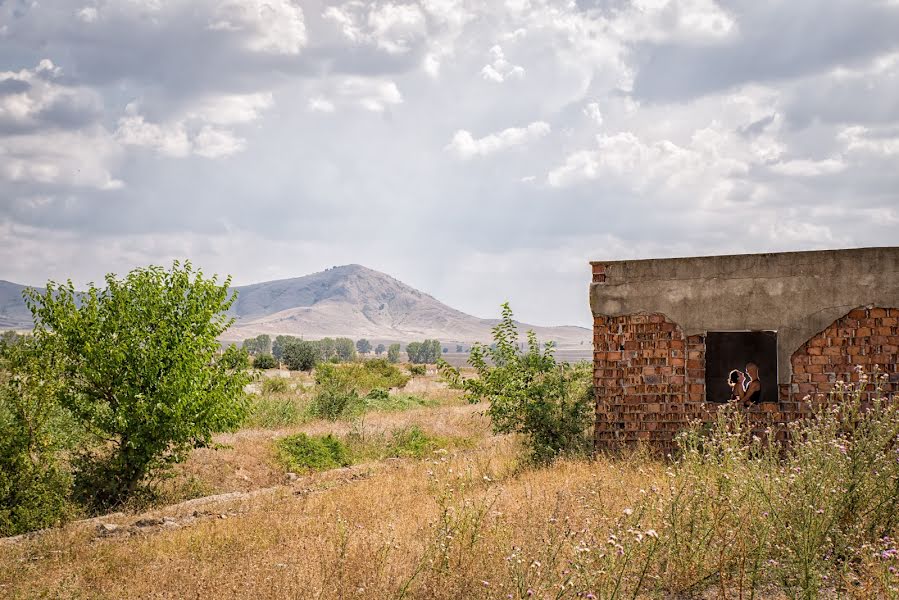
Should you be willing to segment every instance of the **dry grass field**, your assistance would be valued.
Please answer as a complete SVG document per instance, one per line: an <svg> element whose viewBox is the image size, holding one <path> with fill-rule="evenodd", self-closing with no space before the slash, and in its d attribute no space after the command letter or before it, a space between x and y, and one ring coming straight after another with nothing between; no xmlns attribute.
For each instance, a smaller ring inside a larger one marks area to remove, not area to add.
<svg viewBox="0 0 899 600"><path fill-rule="evenodd" d="M770 558L778 526L761 507L745 503L749 489L728 478L747 472L737 459L677 466L637 451L626 456L561 461L539 469L523 464L520 443L514 436L493 436L482 406L465 404L457 393L430 376L412 379L407 389L434 399L434 406L368 413L364 422L314 420L283 427L246 429L217 438L222 448L196 450L167 485L169 505L127 511L0 543L0 598L613 598L652 597L679 598L896 597L894 560L884 561L883 547L857 554L850 566L819 570L825 579L810 587L793 577L802 571L801 555L789 568ZM370 440L415 426L438 440L466 440L432 449L419 458L385 458L324 471L288 475L275 450L275 440L297 433L358 436L360 427ZM807 538L785 535L786 544ZM843 572L838 581L826 579L832 572Z"/></svg>

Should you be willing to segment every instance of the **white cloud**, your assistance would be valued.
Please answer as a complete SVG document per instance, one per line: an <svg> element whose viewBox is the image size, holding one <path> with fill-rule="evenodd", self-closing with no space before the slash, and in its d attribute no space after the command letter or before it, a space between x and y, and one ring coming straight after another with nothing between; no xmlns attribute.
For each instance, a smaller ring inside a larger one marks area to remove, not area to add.
<svg viewBox="0 0 899 600"><path fill-rule="evenodd" d="M746 174L750 164L725 152L733 142L733 137L717 128L709 127L695 132L686 145L680 145L667 139L646 140L629 131L608 135L597 135L595 149L577 151L569 155L562 164L551 170L547 176L547 183L554 187L564 187L596 180L604 186L625 190L645 199L652 199L663 205L692 204L696 206L712 206L726 201L735 188L731 176Z"/></svg>
<svg viewBox="0 0 899 600"><path fill-rule="evenodd" d="M96 22L98 18L98 12L97 8L91 6L87 6L82 8L76 12L76 17L81 21L88 24Z"/></svg>
<svg viewBox="0 0 899 600"><path fill-rule="evenodd" d="M370 44L392 55L405 54L424 39L427 33L427 24L424 14L417 4L396 4L389 2L381 4L352 0L341 5L328 7L323 13L323 17L337 25L345 38L355 44Z"/></svg>
<svg viewBox="0 0 899 600"><path fill-rule="evenodd" d="M489 52L491 58L491 62L484 66L481 71L482 77L487 80L499 83L512 79L522 79L525 74L525 70L522 66L513 64L506 60L503 49L498 45L494 45Z"/></svg>
<svg viewBox="0 0 899 600"><path fill-rule="evenodd" d="M236 95L230 94L209 96L199 101L187 116L191 118L198 118L213 124L225 125L250 122L259 118L264 110L270 108L273 103L273 95L269 91L250 94Z"/></svg>
<svg viewBox="0 0 899 600"><path fill-rule="evenodd" d="M115 135L116 139L125 146L141 146L153 149L164 155L172 157L186 157L191 153L192 145L182 122L178 122L170 125L163 125L147 122L143 116L138 114L130 114L119 119Z"/></svg>
<svg viewBox="0 0 899 600"><path fill-rule="evenodd" d="M598 102L592 102L587 104L583 110L584 114L595 123L598 125L603 125L603 118Z"/></svg>
<svg viewBox="0 0 899 600"><path fill-rule="evenodd" d="M3 137L0 146L0 182L50 184L75 188L94 188L102 190L116 189L123 186L123 182L114 178L108 167L118 159L119 147L102 127L94 126L83 131L48 131L39 135L17 135Z"/></svg>
<svg viewBox="0 0 899 600"><path fill-rule="evenodd" d="M889 157L899 155L899 133L880 135L865 126L852 126L844 129L838 135L838 139L844 143L849 152L873 155L883 157Z"/></svg>
<svg viewBox="0 0 899 600"><path fill-rule="evenodd" d="M279 54L298 54L307 43L307 37L303 11L300 6L288 0L228 0L219 5L214 17L209 24L210 29L219 31L240 32L246 36L246 46L253 51Z"/></svg>
<svg viewBox="0 0 899 600"><path fill-rule="evenodd" d="M383 112L393 105L397 105L403 103L403 97L397 85L389 79L348 76L326 81L320 85L321 91L309 100L308 106L311 111L324 112L333 112L338 107L346 107L359 108L373 112Z"/></svg>
<svg viewBox="0 0 899 600"><path fill-rule="evenodd" d="M655 42L678 41L690 44L712 43L727 39L737 33L737 22L713 0L635 0L624 9L617 12L610 22L610 27L621 39L632 40L650 40Z"/></svg>
<svg viewBox="0 0 899 600"><path fill-rule="evenodd" d="M204 126L195 137L193 141L193 150L195 154L211 159L227 157L242 151L246 146L245 140L236 137L229 131L222 129L209 126Z"/></svg>
<svg viewBox="0 0 899 600"><path fill-rule="evenodd" d="M230 131L212 124L239 123L251 118L252 111L247 107L255 104L234 103L234 96L220 103L212 102L203 113L207 118L194 126L194 121L199 113L193 112L186 118L162 124L149 122L141 115L137 104L129 104L125 115L119 119L115 135L117 141L126 146L136 146L149 148L163 155L175 158L184 158L192 154L211 159L227 157L243 151L246 147L246 141L236 136Z"/></svg>
<svg viewBox="0 0 899 600"><path fill-rule="evenodd" d="M552 130L548 123L541 121L536 121L522 128L507 128L497 133L493 133L477 139L467 130L460 130L455 133L451 142L445 148L461 159L468 159L478 156L487 156L517 146L523 145L546 136Z"/></svg>
<svg viewBox="0 0 899 600"><path fill-rule="evenodd" d="M309 100L308 107L310 111L318 112L331 113L335 111L336 109L335 105L330 101L321 97L314 97Z"/></svg>
<svg viewBox="0 0 899 600"><path fill-rule="evenodd" d="M63 73L50 59L42 59L34 69L23 69L19 71L0 71L0 83L4 84L5 93L0 93L0 128L7 127L19 129L33 128L49 121L54 122L54 114L63 109L69 120L82 112L86 118L101 110L102 102L100 95L87 87L65 85L56 80Z"/></svg>
<svg viewBox="0 0 899 600"><path fill-rule="evenodd" d="M837 173L844 170L847 166L841 159L835 158L820 160L798 159L775 164L769 168L773 171L783 175L805 177L811 177Z"/></svg>

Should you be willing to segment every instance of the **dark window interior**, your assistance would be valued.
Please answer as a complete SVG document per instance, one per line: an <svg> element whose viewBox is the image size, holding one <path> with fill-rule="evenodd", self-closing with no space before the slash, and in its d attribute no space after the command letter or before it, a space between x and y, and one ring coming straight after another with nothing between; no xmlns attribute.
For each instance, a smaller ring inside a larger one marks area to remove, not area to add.
<svg viewBox="0 0 899 600"><path fill-rule="evenodd" d="M745 371L746 362L755 362L759 367L759 378L761 382L762 402L776 402L778 397L777 384L777 340L775 331L753 331L751 332L709 332L706 337L706 369L705 373L706 391L706 400L712 402L725 402L730 398L731 390L727 383L728 374L734 369Z"/></svg>

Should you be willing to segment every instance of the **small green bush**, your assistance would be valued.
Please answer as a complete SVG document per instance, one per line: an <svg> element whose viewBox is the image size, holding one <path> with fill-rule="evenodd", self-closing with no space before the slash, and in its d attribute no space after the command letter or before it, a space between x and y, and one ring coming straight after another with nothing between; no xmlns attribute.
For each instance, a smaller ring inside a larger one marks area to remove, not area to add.
<svg viewBox="0 0 899 600"><path fill-rule="evenodd" d="M277 446L280 459L289 470L299 472L318 471L351 465L348 451L345 444L330 434L323 436L308 436L305 432L283 438L277 442Z"/></svg>
<svg viewBox="0 0 899 600"><path fill-rule="evenodd" d="M353 390L365 394L376 388L390 389L403 387L407 383L409 378L401 372L399 368L382 359L375 359L362 362L337 365L325 364L319 365L315 375L316 383L321 386L332 385L346 392Z"/></svg>
<svg viewBox="0 0 899 600"><path fill-rule="evenodd" d="M318 351L314 343L300 340L296 340L287 342L283 349L282 359L284 363L290 370L303 371L311 371L315 366L318 360Z"/></svg>
<svg viewBox="0 0 899 600"><path fill-rule="evenodd" d="M387 448L387 456L394 458L421 458L430 454L435 450L446 445L445 440L426 434L418 425L394 430Z"/></svg>
<svg viewBox="0 0 899 600"><path fill-rule="evenodd" d="M414 395L401 393L381 395L379 393L373 397L376 392L380 392L382 390L374 390L366 398L366 409L373 411L400 411L418 408L435 406L439 403L435 400Z"/></svg>
<svg viewBox="0 0 899 600"><path fill-rule="evenodd" d="M71 477L57 456L63 451L68 451L81 441L83 433L70 413L54 400L61 382L60 374L56 369L58 357L51 351L44 351L29 337L21 337L16 343L0 345L0 536L13 535L58 524L66 520L74 509L69 499L72 486Z"/></svg>
<svg viewBox="0 0 899 600"><path fill-rule="evenodd" d="M310 414L315 417L334 421L353 412L359 410L362 400L356 391L352 389L348 391L339 385L331 383L316 386L316 392L310 405Z"/></svg>
<svg viewBox="0 0 899 600"><path fill-rule="evenodd" d="M422 376L426 375L426 366L422 364L411 364L407 366L411 376Z"/></svg>
<svg viewBox="0 0 899 600"><path fill-rule="evenodd" d="M59 469L54 463L36 464L26 455L14 452L9 454L9 448L0 448L4 456L0 456L0 537L9 536L57 525L63 522L75 511L69 499L72 483L70 475Z"/></svg>
<svg viewBox="0 0 899 600"><path fill-rule="evenodd" d="M255 397L251 403L249 413L244 423L244 427L270 429L293 426L303 424L309 420L307 401L297 395L264 395Z"/></svg>
<svg viewBox="0 0 899 600"><path fill-rule="evenodd" d="M477 372L477 378L464 379L458 371L442 360L439 365L442 376L454 386L462 386L470 402L490 402L487 411L495 433L524 433L532 461L539 463L547 462L558 456L581 454L590 448L590 439L587 433L593 418L592 366L586 363L574 365L556 363L551 342L545 343L543 352L534 332L527 333L527 351L522 351L518 342L518 332L510 306L505 302L502 309L502 320L493 330L494 344L488 347L477 343L472 347L468 362Z"/></svg>
<svg viewBox="0 0 899 600"><path fill-rule="evenodd" d="M272 369L277 367L278 363L274 357L270 354L260 354L254 358L253 365L254 368L262 370Z"/></svg>
<svg viewBox="0 0 899 600"><path fill-rule="evenodd" d="M266 394L286 393L289 389L289 385L286 379L279 377L271 377L263 380L262 385L262 391Z"/></svg>

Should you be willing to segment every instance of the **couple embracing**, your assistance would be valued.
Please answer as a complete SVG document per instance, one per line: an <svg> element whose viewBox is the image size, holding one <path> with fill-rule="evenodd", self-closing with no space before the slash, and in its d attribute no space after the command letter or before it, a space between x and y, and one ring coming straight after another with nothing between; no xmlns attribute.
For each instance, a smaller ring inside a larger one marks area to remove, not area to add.
<svg viewBox="0 0 899 600"><path fill-rule="evenodd" d="M763 402L761 384L759 377L758 366L754 362L750 362L745 365L745 372L735 369L730 372L728 378L728 384L731 388L731 393L730 402L739 402L745 407Z"/></svg>

